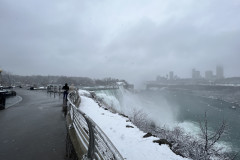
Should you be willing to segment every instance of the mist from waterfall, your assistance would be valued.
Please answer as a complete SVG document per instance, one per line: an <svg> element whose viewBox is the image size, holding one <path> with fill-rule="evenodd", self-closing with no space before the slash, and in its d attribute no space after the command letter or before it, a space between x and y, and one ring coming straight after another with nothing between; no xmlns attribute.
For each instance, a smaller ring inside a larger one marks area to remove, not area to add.
<svg viewBox="0 0 240 160"><path fill-rule="evenodd" d="M140 111L146 114L147 118L151 120L156 124L160 126L172 126L176 123L177 119L178 107L176 106L172 106L162 97L157 96L155 97L150 97L146 94L133 93L133 92L127 90L122 87L121 87L117 90L106 90L98 91L97 90L96 95L104 101L109 106L113 108L119 112L131 117L136 111Z"/></svg>

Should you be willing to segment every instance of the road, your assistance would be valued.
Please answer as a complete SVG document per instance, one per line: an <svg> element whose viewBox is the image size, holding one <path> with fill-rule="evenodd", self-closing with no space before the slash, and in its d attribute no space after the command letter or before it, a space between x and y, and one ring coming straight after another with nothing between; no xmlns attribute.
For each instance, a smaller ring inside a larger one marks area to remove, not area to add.
<svg viewBox="0 0 240 160"><path fill-rule="evenodd" d="M21 89L17 89L17 94L21 96L23 99L21 102L15 105L4 110L0 111L0 160L65 160L65 142L66 132L65 119L61 110L62 98L58 97L59 96L54 97L49 95L44 91L33 91Z"/></svg>

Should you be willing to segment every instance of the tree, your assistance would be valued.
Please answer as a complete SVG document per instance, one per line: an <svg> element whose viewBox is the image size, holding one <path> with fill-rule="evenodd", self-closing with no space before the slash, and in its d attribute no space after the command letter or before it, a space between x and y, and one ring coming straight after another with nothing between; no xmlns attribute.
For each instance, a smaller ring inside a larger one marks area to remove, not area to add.
<svg viewBox="0 0 240 160"><path fill-rule="evenodd" d="M225 120L223 120L221 124L218 129L217 128L214 132L210 132L208 128L208 125L207 114L205 111L204 118L204 122L199 122L201 131L201 136L203 139L203 150L202 148L203 153L201 154L200 159L207 160L216 158L223 159L227 159L232 160L236 158L237 154L236 154L232 156L227 155L222 152L222 148L216 147L215 144L219 141L222 136L226 131L227 125Z"/></svg>

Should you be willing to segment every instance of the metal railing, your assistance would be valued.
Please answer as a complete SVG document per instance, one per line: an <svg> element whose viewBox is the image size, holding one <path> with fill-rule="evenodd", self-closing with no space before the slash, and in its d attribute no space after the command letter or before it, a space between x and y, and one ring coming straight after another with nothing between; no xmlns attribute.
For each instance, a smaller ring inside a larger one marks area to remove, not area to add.
<svg viewBox="0 0 240 160"><path fill-rule="evenodd" d="M123 160L123 158L121 155L112 143L96 123L89 117L78 109L75 104L79 104L80 100L80 98L77 91L74 91L68 94L68 102L69 114L72 122L69 127L74 127L75 130L80 141L79 143L81 143L83 147L83 149L86 153L82 158L82 159L86 159L107 160Z"/></svg>
<svg viewBox="0 0 240 160"><path fill-rule="evenodd" d="M103 87L83 87L80 89L91 91L105 90L114 90L119 89L119 86L107 86Z"/></svg>

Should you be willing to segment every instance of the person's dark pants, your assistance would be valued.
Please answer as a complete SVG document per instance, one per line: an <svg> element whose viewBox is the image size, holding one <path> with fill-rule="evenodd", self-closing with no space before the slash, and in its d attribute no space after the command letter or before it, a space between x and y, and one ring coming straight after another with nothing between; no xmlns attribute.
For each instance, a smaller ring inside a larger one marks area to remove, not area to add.
<svg viewBox="0 0 240 160"><path fill-rule="evenodd" d="M68 91L64 91L63 95L63 99L66 99L67 100Z"/></svg>

